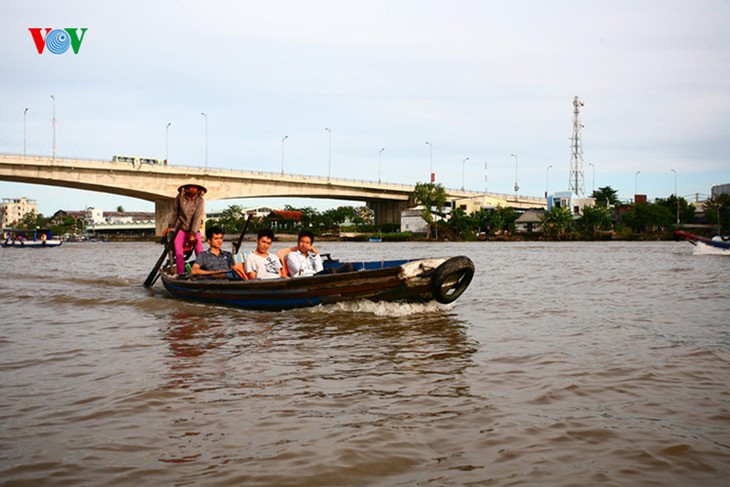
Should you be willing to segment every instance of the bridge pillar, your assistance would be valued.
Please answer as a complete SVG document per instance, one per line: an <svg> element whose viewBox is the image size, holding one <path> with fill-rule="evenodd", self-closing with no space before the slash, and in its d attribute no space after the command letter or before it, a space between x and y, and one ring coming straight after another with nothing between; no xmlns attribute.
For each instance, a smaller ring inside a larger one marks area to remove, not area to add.
<svg viewBox="0 0 730 487"><path fill-rule="evenodd" d="M169 222L172 216L174 207L174 197L167 200L159 200L155 202L155 235L159 238L162 234L163 230L167 228Z"/></svg>
<svg viewBox="0 0 730 487"><path fill-rule="evenodd" d="M410 206L409 201L367 201L367 207L373 210L375 214L375 225L379 225L391 223L396 223L400 224L401 220L401 212Z"/></svg>

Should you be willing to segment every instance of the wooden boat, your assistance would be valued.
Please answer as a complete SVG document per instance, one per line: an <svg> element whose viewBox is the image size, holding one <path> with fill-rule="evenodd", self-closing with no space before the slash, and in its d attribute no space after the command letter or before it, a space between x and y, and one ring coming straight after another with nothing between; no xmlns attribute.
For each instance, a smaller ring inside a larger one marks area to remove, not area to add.
<svg viewBox="0 0 730 487"><path fill-rule="evenodd" d="M474 274L474 264L467 256L459 257L367 262L350 262L352 271L284 279L233 281L222 279L194 279L170 275L167 266L161 273L164 287L175 298L207 303L215 303L249 309L280 310L359 300L399 302L426 302L434 300L446 304L453 302L466 290ZM325 270L342 265L338 260L325 261Z"/></svg>
<svg viewBox="0 0 730 487"><path fill-rule="evenodd" d="M721 237L717 236L711 239L679 230L675 230L675 237L689 241L691 244L696 245L700 243L716 248L726 250L730 250L730 239L725 239Z"/></svg>

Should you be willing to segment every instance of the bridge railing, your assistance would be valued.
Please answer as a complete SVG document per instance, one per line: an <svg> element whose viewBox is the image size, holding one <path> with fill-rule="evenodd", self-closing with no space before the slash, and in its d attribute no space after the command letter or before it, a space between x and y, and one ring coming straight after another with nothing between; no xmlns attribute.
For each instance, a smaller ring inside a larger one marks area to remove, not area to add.
<svg viewBox="0 0 730 487"><path fill-rule="evenodd" d="M140 170L164 171L170 169L188 171L220 172L224 173L257 175L266 178L296 178L301 181L324 182L334 182L344 184L366 184L378 187L396 189L404 191L411 191L415 184L377 182L373 180L342 178L308 175L293 173L288 173L222 168L192 166L182 165L160 165L144 164L137 166L128 162L119 162L109 159L87 158L82 159L74 157L52 157L40 155L24 155L0 152L0 156L28 159L32 159L36 162L48 164L48 162L62 161L64 163L77 163L94 162L114 164L116 166L128 166ZM456 194L471 197L488 196L506 200L523 201L544 202L546 198L511 194L463 190L454 188L444 188L447 194Z"/></svg>

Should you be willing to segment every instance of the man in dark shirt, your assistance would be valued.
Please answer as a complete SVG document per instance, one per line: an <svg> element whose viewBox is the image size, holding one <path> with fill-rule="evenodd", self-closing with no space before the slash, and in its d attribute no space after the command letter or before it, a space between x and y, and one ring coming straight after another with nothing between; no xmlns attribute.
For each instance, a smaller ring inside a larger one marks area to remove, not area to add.
<svg viewBox="0 0 730 487"><path fill-rule="evenodd" d="M200 276L214 278L227 278L233 280L243 280L247 278L242 263L235 263L231 253L221 249L223 242L223 230L219 227L212 227L206 230L206 237L210 246L209 249L196 256L196 260L191 269L191 274L195 276Z"/></svg>

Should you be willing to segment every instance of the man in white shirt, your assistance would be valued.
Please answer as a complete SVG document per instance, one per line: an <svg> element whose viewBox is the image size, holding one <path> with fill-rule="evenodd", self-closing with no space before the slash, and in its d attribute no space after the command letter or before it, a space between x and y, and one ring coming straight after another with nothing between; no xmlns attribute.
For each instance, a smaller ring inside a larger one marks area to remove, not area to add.
<svg viewBox="0 0 730 487"><path fill-rule="evenodd" d="M298 236L297 250L288 253L286 257L287 268L291 277L311 276L322 272L323 268L321 257L313 246L314 238L313 233L307 230L302 230Z"/></svg>
<svg viewBox="0 0 730 487"><path fill-rule="evenodd" d="M286 277L283 273L282 265L277 255L269 254L268 251L274 239L274 235L272 229L262 229L258 232L257 239L257 248L246 257L244 265L246 273L249 279L273 279L282 277Z"/></svg>

